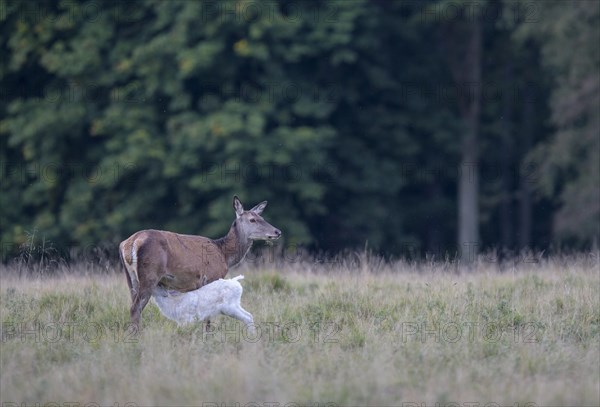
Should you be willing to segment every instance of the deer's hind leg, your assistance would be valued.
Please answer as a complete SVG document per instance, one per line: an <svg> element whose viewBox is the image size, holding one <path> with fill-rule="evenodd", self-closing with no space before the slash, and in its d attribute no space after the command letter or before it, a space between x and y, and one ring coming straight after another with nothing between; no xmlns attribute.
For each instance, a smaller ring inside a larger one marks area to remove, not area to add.
<svg viewBox="0 0 600 407"><path fill-rule="evenodd" d="M146 241L145 244L141 245L137 251L137 264L138 266L137 273L139 280L138 290L134 297L130 311L130 315L132 323L139 327L142 312L149 300L155 288L161 279L166 273L166 253L158 244L154 244Z"/></svg>

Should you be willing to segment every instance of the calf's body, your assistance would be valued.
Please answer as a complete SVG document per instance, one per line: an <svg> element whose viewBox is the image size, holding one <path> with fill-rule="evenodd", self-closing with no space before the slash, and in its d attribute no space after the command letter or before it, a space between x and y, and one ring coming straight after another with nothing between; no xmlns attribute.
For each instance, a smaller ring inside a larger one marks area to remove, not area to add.
<svg viewBox="0 0 600 407"><path fill-rule="evenodd" d="M157 305L165 317L175 321L180 325L207 320L221 314L241 320L249 327L253 327L253 316L241 307L241 298L243 289L238 280L243 279L241 275L232 279L220 279L193 291L182 293L165 289L164 287L158 286L153 290L153 297Z"/></svg>

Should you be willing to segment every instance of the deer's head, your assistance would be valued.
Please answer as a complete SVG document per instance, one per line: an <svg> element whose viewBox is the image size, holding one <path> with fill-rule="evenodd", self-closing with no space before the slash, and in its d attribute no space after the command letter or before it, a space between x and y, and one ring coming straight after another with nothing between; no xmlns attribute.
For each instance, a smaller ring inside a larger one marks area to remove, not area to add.
<svg viewBox="0 0 600 407"><path fill-rule="evenodd" d="M233 204L236 214L236 228L239 234L251 240L273 240L277 239L282 235L281 231L267 222L260 216L267 205L267 201L263 201L251 209L246 211L238 197L234 195Z"/></svg>

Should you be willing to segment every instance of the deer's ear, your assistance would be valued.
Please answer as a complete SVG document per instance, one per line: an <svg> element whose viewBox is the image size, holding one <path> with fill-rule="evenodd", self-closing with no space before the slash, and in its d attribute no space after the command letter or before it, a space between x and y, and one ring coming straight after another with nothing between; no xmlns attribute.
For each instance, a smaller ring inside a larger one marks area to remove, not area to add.
<svg viewBox="0 0 600 407"><path fill-rule="evenodd" d="M251 209L250 211L255 213L259 215L261 214L267 205L268 202L267 201L263 201Z"/></svg>
<svg viewBox="0 0 600 407"><path fill-rule="evenodd" d="M241 202L237 196L234 196L233 201L233 207L236 213L236 217L238 217L242 215L244 211L243 206Z"/></svg>

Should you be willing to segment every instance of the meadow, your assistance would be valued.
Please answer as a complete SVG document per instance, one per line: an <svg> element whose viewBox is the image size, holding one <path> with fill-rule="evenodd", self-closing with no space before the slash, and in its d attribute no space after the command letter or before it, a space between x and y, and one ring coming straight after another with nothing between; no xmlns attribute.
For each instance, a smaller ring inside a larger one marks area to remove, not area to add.
<svg viewBox="0 0 600 407"><path fill-rule="evenodd" d="M242 306L254 315L258 333L253 337L238 321L222 316L214 320L208 331L203 324L180 327L162 316L152 301L144 311L140 333L128 325L130 297L120 266L106 269L83 264L62 265L57 273L17 273L12 265L1 269L0 312L2 325L0 397L4 407L27 405L72 406L80 405L141 406L153 405L254 406L349 406L376 405L413 407L434 406L517 406L600 405L600 276L598 252L585 255L496 262L483 259L466 271L449 262L387 262L364 254L326 263L302 262L247 264L230 271L228 278L244 273Z"/></svg>

